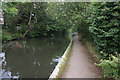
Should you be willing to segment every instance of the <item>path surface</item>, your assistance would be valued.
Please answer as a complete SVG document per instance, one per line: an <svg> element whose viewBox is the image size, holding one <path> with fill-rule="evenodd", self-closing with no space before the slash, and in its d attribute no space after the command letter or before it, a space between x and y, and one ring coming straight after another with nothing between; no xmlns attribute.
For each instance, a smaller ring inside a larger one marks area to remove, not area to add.
<svg viewBox="0 0 120 80"><path fill-rule="evenodd" d="M79 36L77 34L74 38L73 46L71 51L70 56L66 64L66 66L64 72L63 72L61 77L64 78L97 78L98 76L97 72L98 72L97 68L96 67L90 60L91 60L90 57L89 53L88 51L85 47L79 40Z"/></svg>

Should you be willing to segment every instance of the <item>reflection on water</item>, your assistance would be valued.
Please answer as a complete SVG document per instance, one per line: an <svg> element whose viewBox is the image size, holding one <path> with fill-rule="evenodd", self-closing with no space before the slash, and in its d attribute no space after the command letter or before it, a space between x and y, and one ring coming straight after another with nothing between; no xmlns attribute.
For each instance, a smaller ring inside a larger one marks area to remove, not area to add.
<svg viewBox="0 0 120 80"><path fill-rule="evenodd" d="M65 38L58 38L54 39L50 38L45 38L43 39L31 39L24 41L19 41L19 43L21 43L23 47L24 48L15 48L5 47L10 43L6 43L4 44L5 50L5 57L3 61L3 76L1 76L7 78L5 77L19 78L17 77L24 78L48 78L51 73L53 70L55 66L60 59L60 58L63 54L69 42L69 40Z"/></svg>

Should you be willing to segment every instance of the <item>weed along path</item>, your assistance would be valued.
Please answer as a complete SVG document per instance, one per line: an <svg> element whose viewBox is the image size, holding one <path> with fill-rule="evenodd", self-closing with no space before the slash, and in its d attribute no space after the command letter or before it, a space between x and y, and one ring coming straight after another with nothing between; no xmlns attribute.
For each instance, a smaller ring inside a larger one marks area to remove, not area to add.
<svg viewBox="0 0 120 80"><path fill-rule="evenodd" d="M74 38L74 40L70 55L70 57L69 57L65 67L65 69L62 74L61 77L62 78L97 78L99 76L97 72L99 72L98 68L95 66L93 62L91 62L91 58L90 57L89 52L85 47L79 40L79 36L77 34Z"/></svg>

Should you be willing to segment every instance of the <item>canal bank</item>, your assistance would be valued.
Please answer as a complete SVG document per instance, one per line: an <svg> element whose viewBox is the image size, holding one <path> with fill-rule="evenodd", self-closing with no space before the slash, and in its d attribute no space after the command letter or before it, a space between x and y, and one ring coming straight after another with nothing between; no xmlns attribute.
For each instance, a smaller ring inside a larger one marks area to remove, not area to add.
<svg viewBox="0 0 120 80"><path fill-rule="evenodd" d="M73 41L73 39L72 39L69 44L62 57L58 64L56 66L49 78L48 80L55 79L56 78L60 78L61 75L65 67L68 57L72 47Z"/></svg>

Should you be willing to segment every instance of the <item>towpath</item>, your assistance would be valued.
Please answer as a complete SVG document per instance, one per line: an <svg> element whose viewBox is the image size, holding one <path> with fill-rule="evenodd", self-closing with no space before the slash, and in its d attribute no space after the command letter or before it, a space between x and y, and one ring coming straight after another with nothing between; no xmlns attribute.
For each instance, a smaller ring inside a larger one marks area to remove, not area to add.
<svg viewBox="0 0 120 80"><path fill-rule="evenodd" d="M82 44L83 43L79 41L79 37L77 34L74 38L74 40L70 55L70 57L69 57L67 62L66 65L65 69L62 74L61 78L98 78L100 74L98 67L94 65L93 61L92 63L92 58L90 54L89 53L88 49L86 49L86 47Z"/></svg>

